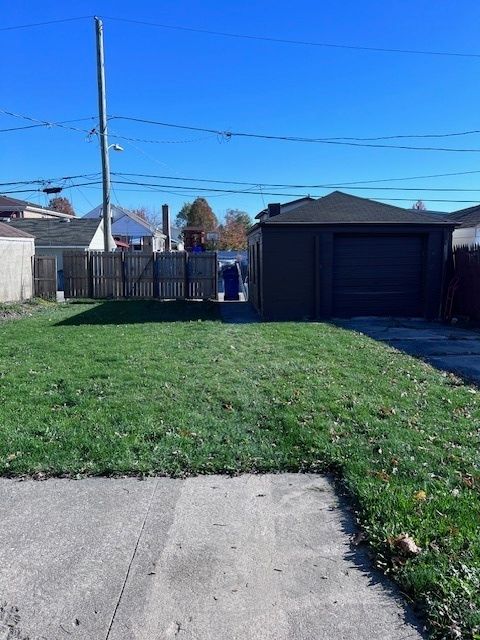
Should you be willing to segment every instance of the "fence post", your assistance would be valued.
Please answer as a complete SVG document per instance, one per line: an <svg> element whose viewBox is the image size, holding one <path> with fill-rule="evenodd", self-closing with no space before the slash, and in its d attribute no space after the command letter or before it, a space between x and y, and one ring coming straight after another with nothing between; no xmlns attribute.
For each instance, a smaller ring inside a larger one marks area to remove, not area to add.
<svg viewBox="0 0 480 640"><path fill-rule="evenodd" d="M159 298L160 294L159 288L158 265L158 253L153 251L152 258L153 262L152 263L152 267L153 289L153 298Z"/></svg>
<svg viewBox="0 0 480 640"><path fill-rule="evenodd" d="M127 298L127 286L126 267L125 252L121 250L121 279L122 277L121 286L122 294L123 298Z"/></svg>
<svg viewBox="0 0 480 640"><path fill-rule="evenodd" d="M186 250L183 255L184 263L184 284L185 298L189 299L189 274L188 272L189 266L188 262L189 258L188 253Z"/></svg>
<svg viewBox="0 0 480 640"><path fill-rule="evenodd" d="M92 260L92 256L90 251L86 251L87 271L88 292L88 296L91 300L93 297L93 277Z"/></svg>

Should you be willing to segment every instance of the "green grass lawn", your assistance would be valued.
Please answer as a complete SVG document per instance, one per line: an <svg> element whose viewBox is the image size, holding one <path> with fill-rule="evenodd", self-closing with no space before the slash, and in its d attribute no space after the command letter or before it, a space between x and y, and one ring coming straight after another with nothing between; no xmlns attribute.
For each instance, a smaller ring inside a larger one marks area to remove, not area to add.
<svg viewBox="0 0 480 640"><path fill-rule="evenodd" d="M0 324L0 468L3 475L41 474L170 474L336 470L355 499L361 521L383 569L393 574L404 590L424 606L437 637L474 637L480 626L480 516L479 395L476 389L367 337L324 324L302 323L231 325L220 322L214 303L107 302L64 305ZM412 558L396 551L395 536L408 533L423 550Z"/></svg>

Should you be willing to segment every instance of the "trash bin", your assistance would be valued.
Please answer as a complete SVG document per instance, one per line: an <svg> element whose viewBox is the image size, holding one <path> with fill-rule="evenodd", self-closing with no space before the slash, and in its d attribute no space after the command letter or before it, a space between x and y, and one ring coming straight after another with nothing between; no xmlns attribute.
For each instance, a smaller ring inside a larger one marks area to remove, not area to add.
<svg viewBox="0 0 480 640"><path fill-rule="evenodd" d="M223 279L224 283L224 301L239 301L239 283L237 265L235 264L224 267L222 274Z"/></svg>

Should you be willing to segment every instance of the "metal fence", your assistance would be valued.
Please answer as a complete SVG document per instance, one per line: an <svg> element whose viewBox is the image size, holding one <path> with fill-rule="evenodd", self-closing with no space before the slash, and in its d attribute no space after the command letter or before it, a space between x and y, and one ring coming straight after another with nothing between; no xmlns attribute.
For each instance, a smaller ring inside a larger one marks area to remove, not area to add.
<svg viewBox="0 0 480 640"><path fill-rule="evenodd" d="M183 252L162 252L135 254L127 252L64 252L63 262L65 298L147 298L170 299L209 299L217 297L217 252L208 252L196 254L190 254Z"/></svg>

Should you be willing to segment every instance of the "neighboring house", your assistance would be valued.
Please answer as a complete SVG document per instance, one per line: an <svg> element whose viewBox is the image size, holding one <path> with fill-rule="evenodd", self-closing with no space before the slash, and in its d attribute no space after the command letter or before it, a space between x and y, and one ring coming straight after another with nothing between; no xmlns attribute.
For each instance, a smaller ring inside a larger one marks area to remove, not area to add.
<svg viewBox="0 0 480 640"><path fill-rule="evenodd" d="M453 234L453 246L470 245L480 245L480 205L474 206L454 212L448 215L448 219L458 223L459 225Z"/></svg>
<svg viewBox="0 0 480 640"><path fill-rule="evenodd" d="M48 209L40 206L40 205L0 195L0 219L39 219L46 218L51 219L72 218L73 216Z"/></svg>
<svg viewBox="0 0 480 640"><path fill-rule="evenodd" d="M63 252L70 250L97 250L102 251L104 247L103 226L103 220L78 218L56 219L47 220L43 219L13 220L7 226L32 234L35 240L35 254L40 255L48 255L57 257L57 264L58 284L60 289L62 288L63 266Z"/></svg>
<svg viewBox="0 0 480 640"><path fill-rule="evenodd" d="M33 282L32 261L35 251L33 237L24 231L14 228L8 223L0 223L0 302L11 302L29 299L33 296Z"/></svg>
<svg viewBox="0 0 480 640"><path fill-rule="evenodd" d="M324 197L310 201L290 211L284 211L279 204L269 206L268 215L250 229L248 236L249 256L249 298L264 319L273 320L364 316L391 316L439 318L446 282L446 266L451 254L451 237L456 223L444 217L400 208L336 191Z"/></svg>
<svg viewBox="0 0 480 640"><path fill-rule="evenodd" d="M181 228L172 226L170 229L170 234L171 250L184 250L183 234L183 230Z"/></svg>
<svg viewBox="0 0 480 640"><path fill-rule="evenodd" d="M137 251L163 251L165 246L165 235L151 225L141 217L127 210L112 204L111 206L112 228L112 234L115 240L128 245L130 250ZM103 206L101 204L85 215L83 219L102 219Z"/></svg>

